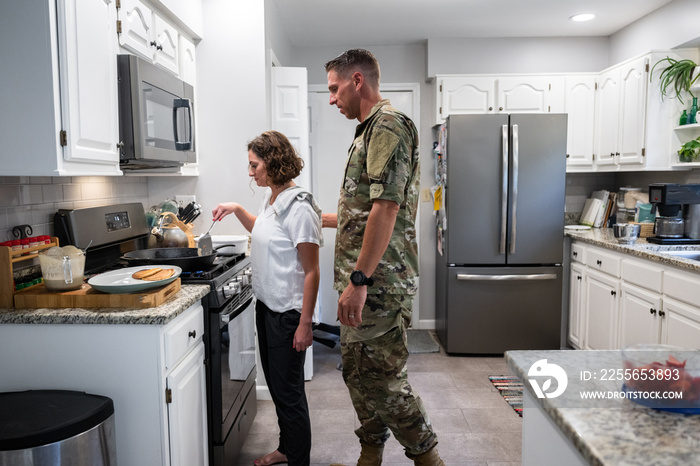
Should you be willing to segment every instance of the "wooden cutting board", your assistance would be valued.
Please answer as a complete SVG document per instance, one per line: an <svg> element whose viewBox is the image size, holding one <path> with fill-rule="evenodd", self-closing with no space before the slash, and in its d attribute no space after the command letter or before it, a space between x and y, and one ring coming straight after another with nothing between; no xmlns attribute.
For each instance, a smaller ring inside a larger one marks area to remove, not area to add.
<svg viewBox="0 0 700 466"><path fill-rule="evenodd" d="M159 306L172 297L181 289L181 279L177 279L165 286L134 293L124 294L109 294L95 290L85 282L80 289L67 292L53 292L46 290L43 283L16 293L14 297L15 308L33 309L40 308L146 308Z"/></svg>

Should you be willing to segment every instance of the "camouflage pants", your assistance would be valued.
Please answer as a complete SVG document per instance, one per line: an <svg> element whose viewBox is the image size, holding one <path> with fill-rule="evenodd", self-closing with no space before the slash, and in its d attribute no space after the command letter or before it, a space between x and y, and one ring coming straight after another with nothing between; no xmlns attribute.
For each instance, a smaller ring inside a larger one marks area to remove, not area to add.
<svg viewBox="0 0 700 466"><path fill-rule="evenodd" d="M381 336L361 341L341 341L341 348L343 367L343 377L361 425L355 432L362 442L376 446L382 446L389 437L390 430L394 436L405 449L407 457L411 458L427 451L437 443L437 439L421 401L408 382L406 365L408 356L405 328L410 321L410 317L401 318L399 325ZM366 307L373 305L377 295L370 295ZM410 310L404 314L410 316Z"/></svg>

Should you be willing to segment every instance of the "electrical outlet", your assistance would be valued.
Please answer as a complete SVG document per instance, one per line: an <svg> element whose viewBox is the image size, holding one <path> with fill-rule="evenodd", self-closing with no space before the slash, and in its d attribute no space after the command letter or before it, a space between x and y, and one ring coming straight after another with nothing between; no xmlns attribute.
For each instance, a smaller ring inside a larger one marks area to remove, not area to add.
<svg viewBox="0 0 700 466"><path fill-rule="evenodd" d="M196 200L195 195L176 195L175 198L176 202L180 205L184 207L185 206L191 202L196 202Z"/></svg>

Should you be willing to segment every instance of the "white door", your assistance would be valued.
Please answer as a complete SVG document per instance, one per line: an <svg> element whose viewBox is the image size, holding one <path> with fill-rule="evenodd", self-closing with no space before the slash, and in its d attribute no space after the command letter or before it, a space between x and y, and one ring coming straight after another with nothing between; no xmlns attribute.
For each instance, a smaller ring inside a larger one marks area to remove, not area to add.
<svg viewBox="0 0 700 466"><path fill-rule="evenodd" d="M598 87L595 106L596 118L595 126L596 140L595 150L596 160L596 165L614 165L617 163L616 156L616 152L619 152L618 147L619 113L620 115L619 105L620 97L619 69L615 68L601 75L598 81Z"/></svg>
<svg viewBox="0 0 700 466"><path fill-rule="evenodd" d="M661 298L659 294L646 291L628 284L623 284L621 288L619 346L623 348L641 343L650 344L656 344L660 342L660 324Z"/></svg>
<svg viewBox="0 0 700 466"><path fill-rule="evenodd" d="M304 162L305 166L299 177L295 180L296 184L314 192L312 173L314 169L309 153L308 93L307 76L307 68L283 67L271 67L271 121L273 129L282 133L288 138Z"/></svg>
<svg viewBox="0 0 700 466"><path fill-rule="evenodd" d="M644 160L642 153L644 146L647 86L649 81L646 69L648 65L648 58L643 57L622 67L620 79L620 105L619 164L643 164Z"/></svg>
<svg viewBox="0 0 700 466"><path fill-rule="evenodd" d="M591 75L583 76L567 76L565 87L565 110L568 114L568 123L567 166L578 166L591 167L593 163L595 84L595 77Z"/></svg>
<svg viewBox="0 0 700 466"><path fill-rule="evenodd" d="M309 106L311 114L311 151L313 160L315 181L313 192L323 212L333 213L337 211L337 205L348 149L351 144L358 121L346 119L335 106L329 106L329 91L309 92ZM338 294L333 288L333 272L335 241L335 229L323 229L324 246L320 251L321 280L319 290L320 320L331 325L337 325L337 306ZM419 126L414 116L415 101L419 97L412 91L394 91L381 89L382 98L390 99L392 105L407 114ZM414 326L418 321L417 305L418 296L414 297ZM417 218L416 226L420 225Z"/></svg>
<svg viewBox="0 0 700 466"><path fill-rule="evenodd" d="M119 159L117 144L119 140L118 126L117 61L116 10L111 0L75 0L66 2L58 2L66 25L59 33L59 55L65 58L60 61L61 73L61 99L63 127L67 134L67 146L64 150L64 159L71 161L88 161L115 165Z"/></svg>

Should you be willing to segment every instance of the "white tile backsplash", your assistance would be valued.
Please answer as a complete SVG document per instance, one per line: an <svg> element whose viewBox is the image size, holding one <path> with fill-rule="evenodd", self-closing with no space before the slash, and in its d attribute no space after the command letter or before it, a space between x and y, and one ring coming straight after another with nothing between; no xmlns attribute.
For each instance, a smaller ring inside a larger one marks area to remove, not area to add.
<svg viewBox="0 0 700 466"><path fill-rule="evenodd" d="M12 239L12 228L17 225L30 224L34 235L46 234L53 235L53 215L60 209L69 209L107 205L120 202L140 202L147 208L150 204L148 198L148 177L113 177L91 176L89 177L0 177L0 241Z"/></svg>

